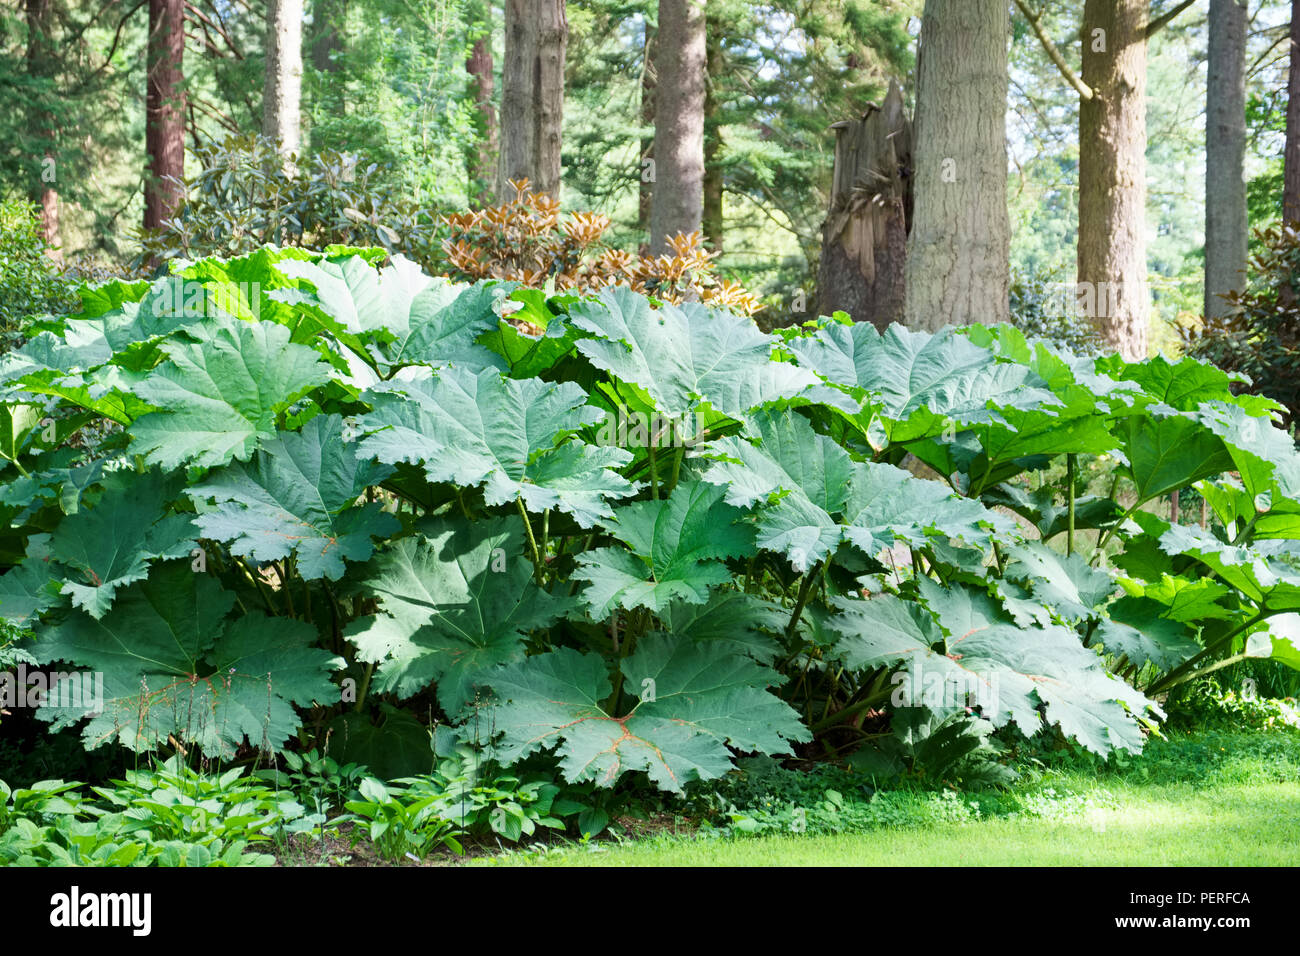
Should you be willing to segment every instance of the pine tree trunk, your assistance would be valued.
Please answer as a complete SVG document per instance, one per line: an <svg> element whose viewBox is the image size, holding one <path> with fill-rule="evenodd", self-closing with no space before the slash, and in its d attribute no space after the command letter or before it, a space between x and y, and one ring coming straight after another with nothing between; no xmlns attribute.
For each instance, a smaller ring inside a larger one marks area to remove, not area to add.
<svg viewBox="0 0 1300 956"><path fill-rule="evenodd" d="M703 202L704 154L704 118L707 59L704 0L659 0L656 51L656 78L655 141L656 181L652 196L650 252L657 255L670 250L666 239L679 233L691 233L700 230Z"/></svg>
<svg viewBox="0 0 1300 956"><path fill-rule="evenodd" d="M835 123L836 141L830 205L823 229L823 241L818 273L817 314L828 315L844 310L856 321L872 323L881 331L904 319L907 233L912 209L912 126L905 113L901 89L893 81L881 107L871 106L861 119Z"/></svg>
<svg viewBox="0 0 1300 956"><path fill-rule="evenodd" d="M339 66L334 60L334 55L343 51L343 26L346 15L346 0L314 0L312 7L313 13L313 38L311 46L311 61L314 69L321 72L338 72Z"/></svg>
<svg viewBox="0 0 1300 956"><path fill-rule="evenodd" d="M475 121L478 137L471 149L469 160L470 195L482 206L491 203L498 148L498 132L494 96L493 60L491 50L491 8L489 4L479 4L478 9L480 16L478 27L482 32L475 41L465 67L470 76L477 110Z"/></svg>
<svg viewBox="0 0 1300 956"><path fill-rule="evenodd" d="M146 230L161 228L163 222L174 216L183 200L185 95L183 85L184 21L184 0L149 0L149 30L147 54L146 137L147 168L143 225Z"/></svg>
<svg viewBox="0 0 1300 956"><path fill-rule="evenodd" d="M1292 0L1292 11L1290 29L1290 51L1284 163L1283 217L1286 222L1300 221L1300 0Z"/></svg>
<svg viewBox="0 0 1300 956"><path fill-rule="evenodd" d="M56 261L61 261L61 238L59 218L59 199L57 189L57 159L55 147L57 132L53 115L41 105L47 98L55 95L53 89L45 89L29 99L29 128L38 134L44 143L40 173L40 187L32 192L37 195L41 209L42 235L48 256ZM25 13L28 32L27 62L28 74L35 81L42 82L53 78L56 68L52 28L52 0L26 0Z"/></svg>
<svg viewBox="0 0 1300 956"><path fill-rule="evenodd" d="M536 190L556 199L560 198L562 167L562 139L565 61L568 31L564 0L532 0L538 22L533 115L536 126L535 138L534 177Z"/></svg>
<svg viewBox="0 0 1300 956"><path fill-rule="evenodd" d="M654 56L655 40L655 28L646 16L644 26L643 69L641 83L640 117L641 125L648 130L641 140L641 164L639 169L638 212L638 228L645 236L649 234L654 177L653 173L654 161L655 86L656 82ZM642 253L648 252L648 244L643 244Z"/></svg>
<svg viewBox="0 0 1300 956"><path fill-rule="evenodd" d="M724 67L721 40L725 26L716 16L706 16L706 92L704 110L704 178L703 182L702 231L706 244L716 252L723 250L723 170L721 164L722 147L721 130L721 106L716 87L723 75Z"/></svg>
<svg viewBox="0 0 1300 956"><path fill-rule="evenodd" d="M263 109L263 134L274 143L284 156L297 154L301 147L301 116L302 40L303 0L268 0L266 52L266 66Z"/></svg>
<svg viewBox="0 0 1300 956"><path fill-rule="evenodd" d="M949 325L1006 322L1009 316L1009 256L1010 230L1006 202L1007 155L1005 126L1009 8L1003 0L925 0L917 67L914 209L907 252L905 319L909 327L933 330Z"/></svg>
<svg viewBox="0 0 1300 956"><path fill-rule="evenodd" d="M512 198L513 192L508 185L510 181L527 179L535 183L535 173L531 165L536 152L535 142L536 128L531 117L533 101L534 69L537 42L536 19L530 15L531 0L505 0L504 9L505 50L502 74L501 135L496 195L504 200Z"/></svg>
<svg viewBox="0 0 1300 956"><path fill-rule="evenodd" d="M1248 251L1248 223L1245 181L1243 175L1246 136L1245 115L1245 51L1247 15L1245 0L1210 0L1209 21L1206 144L1206 260L1204 313L1207 319L1222 317L1229 309L1222 295L1241 287Z"/></svg>
<svg viewBox="0 0 1300 956"><path fill-rule="evenodd" d="M1077 274L1080 298L1105 343L1129 361L1146 358L1149 303L1145 241L1145 125L1147 0L1085 0L1082 42L1082 80L1094 94L1080 101L1079 136L1080 145Z"/></svg>

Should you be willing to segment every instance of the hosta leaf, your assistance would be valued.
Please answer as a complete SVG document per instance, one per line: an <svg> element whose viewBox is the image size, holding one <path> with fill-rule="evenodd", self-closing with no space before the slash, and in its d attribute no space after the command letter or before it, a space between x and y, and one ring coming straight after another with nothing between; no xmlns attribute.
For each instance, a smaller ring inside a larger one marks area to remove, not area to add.
<svg viewBox="0 0 1300 956"><path fill-rule="evenodd" d="M603 548L581 554L575 578L589 583L582 596L596 618L608 616L616 606L628 609L643 607L658 612L675 600L698 604L706 602L709 590L732 578L723 560L753 554L753 530L737 522L744 513L724 502L725 488L698 481L679 483L668 499L637 502L617 509L613 518L602 523L631 549Z"/></svg>
<svg viewBox="0 0 1300 956"><path fill-rule="evenodd" d="M819 383L809 371L771 359L773 340L758 330L752 320L695 303L651 309L648 299L624 287L615 287L572 305L567 322L597 337L578 341L577 348L597 367L647 390L662 413L674 418L688 415L703 401L717 411L739 420L747 411L765 403L793 399Z"/></svg>
<svg viewBox="0 0 1300 956"><path fill-rule="evenodd" d="M163 348L170 358L134 388L138 396L163 410L139 418L131 428L134 451L145 455L148 461L170 469L185 464L217 467L235 458L247 460L260 441L274 437L277 415L309 390L328 381L330 370L312 349L289 342L289 330L281 325L224 319L208 322L191 330L196 342L169 341Z"/></svg>
<svg viewBox="0 0 1300 956"><path fill-rule="evenodd" d="M309 624L285 618L268 618L255 611L228 622L226 618L236 599L208 575L191 571L188 562L170 562L155 566L148 581L138 582L123 592L108 613L98 620L76 610L60 624L40 629L32 651L44 663L66 661L102 674L106 698L97 713L90 706L45 708L45 716L63 726L89 716L83 735L88 748L116 739L135 751L150 748L174 735L180 740L196 742L207 754L230 757L245 741L277 747L301 724L292 704L332 703L338 692L328 674L342 662L314 646L317 634Z"/></svg>
<svg viewBox="0 0 1300 956"><path fill-rule="evenodd" d="M689 781L715 779L733 768L728 742L740 749L786 754L790 742L810 739L794 711L764 689L780 679L777 674L723 647L699 645L661 635L646 635L633 655L621 663L626 686L635 703L629 712L617 717L603 709L612 689L605 663L598 657L563 648L510 665L492 675L491 685L502 702L494 710L493 723L504 736L496 753L507 764L536 751L557 747L564 776L573 783L589 780L610 787L627 771L645 771L660 788L677 792Z"/></svg>
<svg viewBox="0 0 1300 956"><path fill-rule="evenodd" d="M552 384L536 379L510 380L491 368L477 372L453 366L427 378L385 385L366 393L376 410L362 419L362 429L370 433L361 443L360 453L389 463L408 462L422 465L431 481L483 487L486 502L492 506L520 498L530 510L541 511L553 507L570 514L584 527L612 513L606 499L630 496L636 488L613 470L629 462L631 454L623 449L587 445L565 437L581 426L598 423L603 417L599 410L586 404L586 393L574 383Z"/></svg>
<svg viewBox="0 0 1300 956"><path fill-rule="evenodd" d="M523 534L518 519L480 520L472 526L461 520L431 520L421 526L422 534L397 540L372 561L361 582L366 591L380 598L383 613L352 622L344 633L357 647L360 660L379 665L374 676L376 689L408 698L436 682L439 704L454 717L473 699L476 685L493 666L522 658L527 633L550 626L576 603L569 598L552 596L534 583L531 563L521 556Z"/></svg>
<svg viewBox="0 0 1300 956"><path fill-rule="evenodd" d="M300 433L282 432L265 442L249 465L233 464L212 475L208 481L189 488L187 493L198 502L216 501L213 511L202 507L195 520L202 537L230 543L232 552L261 563L296 556L298 572L306 580L341 577L345 560L368 560L373 550L372 537L383 538L398 531L399 521L376 503L356 505L356 499L393 472L390 466L356 460L355 446L344 441L342 418L323 414L307 422Z"/></svg>
<svg viewBox="0 0 1300 956"><path fill-rule="evenodd" d="M146 578L151 560L188 556L197 545L197 536L190 515L164 512L168 502L179 495L179 483L165 478L155 470L140 475L128 470L111 473L105 481L105 491L97 503L63 519L53 533L49 545L50 558L67 567L78 578L63 581L62 591L71 596L72 603L97 619L109 610L120 587Z"/></svg>

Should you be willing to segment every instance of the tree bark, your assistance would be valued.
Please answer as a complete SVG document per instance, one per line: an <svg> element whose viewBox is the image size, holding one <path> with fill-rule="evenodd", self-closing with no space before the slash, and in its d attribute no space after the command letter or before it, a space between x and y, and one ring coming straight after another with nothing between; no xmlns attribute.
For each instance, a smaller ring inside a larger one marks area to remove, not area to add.
<svg viewBox="0 0 1300 956"><path fill-rule="evenodd" d="M558 198L560 192L565 50L567 45L567 23L563 0L505 0L505 60L503 66L500 154L497 188L498 197L511 198L508 181L528 179L534 190Z"/></svg>
<svg viewBox="0 0 1300 956"><path fill-rule="evenodd" d="M37 92L29 101L29 127L42 141L42 161L39 176L39 186L29 191L40 200L42 233L47 256L56 261L61 261L61 235L59 219L59 200L57 188L56 123L52 112L42 104L56 93L52 87ZM52 0L26 0L25 13L28 33L27 62L28 73L32 80L42 84L53 79L56 70L52 15Z"/></svg>
<svg viewBox="0 0 1300 956"><path fill-rule="evenodd" d="M263 134L272 141L283 156L297 155L301 147L301 116L302 40L303 0L268 0L267 17L266 62L263 110Z"/></svg>
<svg viewBox="0 0 1300 956"><path fill-rule="evenodd" d="M715 16L706 16L706 90L704 110L704 169L702 209L702 230L706 244L718 253L723 250L723 197L724 181L721 163L722 148L721 129L721 104L717 88L724 71L722 40L725 25Z"/></svg>
<svg viewBox="0 0 1300 956"><path fill-rule="evenodd" d="M478 138L472 149L469 166L470 194L481 206L491 203L498 148L498 131L494 97L493 60L491 50L491 37L492 29L490 4L480 4L479 9L481 15L480 26L482 33L475 41L465 67L470 76L477 112L476 123Z"/></svg>
<svg viewBox="0 0 1300 956"><path fill-rule="evenodd" d="M534 163L536 190L556 199L560 198L562 167L562 140L565 64L568 30L564 0L534 0L533 6L538 20L533 115L536 126Z"/></svg>
<svg viewBox="0 0 1300 956"><path fill-rule="evenodd" d="M656 181L651 204L651 253L657 255L669 251L668 238L679 233L691 233L701 229L704 169L704 115L706 92L707 53L704 0L659 0L656 52L656 86L655 137Z"/></svg>
<svg viewBox="0 0 1300 956"><path fill-rule="evenodd" d="M1283 205L1283 217L1286 222L1300 221L1300 0L1292 0L1292 11L1290 27L1290 54L1288 84L1288 98L1285 139Z"/></svg>
<svg viewBox="0 0 1300 956"><path fill-rule="evenodd" d="M505 199L510 199L512 194L507 185L509 181L527 179L536 183L532 162L535 153L535 127L531 120L531 109L533 101L533 67L537 47L536 20L530 14L530 0L505 0L504 9L505 49L502 76L501 132L497 195Z"/></svg>
<svg viewBox="0 0 1300 956"><path fill-rule="evenodd" d="M343 51L343 25L346 15L346 0L313 0L313 39L311 45L311 60L313 68L321 72L338 72L339 64L335 62L334 55Z"/></svg>
<svg viewBox="0 0 1300 956"><path fill-rule="evenodd" d="M1006 322L1009 318L1009 269L1010 229L1006 203L1007 154L1005 125L1009 10L1004 0L925 0L917 66L914 210L907 250L905 321L909 327L932 330L948 325Z"/></svg>
<svg viewBox="0 0 1300 956"><path fill-rule="evenodd" d="M1223 295L1241 286L1248 253L1248 224L1246 190L1243 174L1246 135L1245 116L1245 54L1247 11L1245 0L1211 0L1209 9L1206 144L1206 220L1204 316L1208 319L1221 318L1229 309Z"/></svg>
<svg viewBox="0 0 1300 956"><path fill-rule="evenodd" d="M907 233L912 213L912 126L905 113L901 89L893 81L882 107L872 105L860 120L835 123L836 141L830 205L824 227L818 278L817 314L829 315L838 310L848 313L855 321L872 322L880 331L904 319Z"/></svg>
<svg viewBox="0 0 1300 956"><path fill-rule="evenodd" d="M655 100L656 79L654 57L654 44L655 28L646 16L644 26L643 69L641 83L640 117L641 125L648 130L641 140L638 199L638 230L648 236L653 192ZM648 252L648 244L643 244L642 253Z"/></svg>
<svg viewBox="0 0 1300 956"><path fill-rule="evenodd" d="M184 19L184 0L149 0L149 29L147 53L146 139L147 167L143 224L146 231L161 228L163 223L175 215L183 199L185 94L183 87Z"/></svg>
<svg viewBox="0 0 1300 956"><path fill-rule="evenodd" d="M1146 358L1149 309L1145 236L1145 155L1146 143L1145 110L1147 52L1147 0L1086 0L1083 18L1082 51L1082 79L1093 94L1080 100L1079 135L1080 147L1077 276L1081 301L1093 304L1087 310L1103 341L1130 362Z"/></svg>

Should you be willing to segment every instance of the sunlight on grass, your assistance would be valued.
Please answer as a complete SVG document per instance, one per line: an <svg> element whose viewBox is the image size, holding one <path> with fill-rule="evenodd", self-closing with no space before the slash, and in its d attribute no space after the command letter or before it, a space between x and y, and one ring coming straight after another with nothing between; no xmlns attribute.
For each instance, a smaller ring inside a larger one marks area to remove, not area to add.
<svg viewBox="0 0 1300 956"><path fill-rule="evenodd" d="M883 830L865 834L697 840L661 838L623 847L576 847L536 854L514 854L483 863L584 866L732 866L819 865L905 866L1069 865L1300 866L1300 783L1278 783L1204 789L1185 784L1121 789L1116 808L1089 807L1068 820L1002 818L924 828Z"/></svg>

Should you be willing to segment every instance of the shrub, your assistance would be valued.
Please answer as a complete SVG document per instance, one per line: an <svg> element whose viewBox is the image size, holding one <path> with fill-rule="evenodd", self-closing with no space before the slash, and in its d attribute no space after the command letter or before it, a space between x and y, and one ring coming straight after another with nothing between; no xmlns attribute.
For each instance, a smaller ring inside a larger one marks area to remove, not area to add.
<svg viewBox="0 0 1300 956"><path fill-rule="evenodd" d="M528 287L542 288L552 281L554 290L590 293L621 284L665 302L699 301L752 315L761 308L758 299L733 282L716 278L713 264L714 254L703 248L699 232L670 238L673 255L637 256L603 246L601 239L611 220L599 214L575 212L561 223L558 200L529 190L527 180L509 182L515 198L489 208L446 216L452 235L441 244L453 278L469 281L492 278L516 281Z"/></svg>
<svg viewBox="0 0 1300 956"><path fill-rule="evenodd" d="M1244 375L1253 388L1284 406L1292 423L1300 406L1300 223L1278 224L1255 232L1255 248L1248 262L1246 288L1228 294L1229 311L1222 319L1208 320L1201 326L1182 330L1188 352L1228 371Z"/></svg>
<svg viewBox="0 0 1300 956"><path fill-rule="evenodd" d="M222 143L202 145L195 153L201 170L188 185L186 198L176 217L155 234L142 236L141 263L174 258L230 257L248 254L265 244L324 249L328 245L379 246L391 254L398 252L431 267L438 249L436 211L426 210L404 199L388 181L389 169L356 155L327 149L287 164L268 139L260 136L232 136Z"/></svg>
<svg viewBox="0 0 1300 956"><path fill-rule="evenodd" d="M58 267L47 255L41 228L39 208L25 200L7 200L0 203L0 351L21 343L26 320L30 317L70 310L76 304L75 285L62 275Z"/></svg>
<svg viewBox="0 0 1300 956"><path fill-rule="evenodd" d="M383 250L263 250L238 259L180 262L154 283L113 283L87 294L84 314L54 322L0 363L7 420L0 500L13 514L0 545L14 566L0 576L0 613L35 635L24 647L42 664L103 674L103 700L48 704L38 712L56 727L78 724L89 749L114 740L135 750L184 748L231 760L334 739L341 761L429 769L449 745L432 730L477 743L500 768L553 751L565 782L606 788L640 773L668 792L726 773L736 752L847 759L891 732L900 743L883 755L943 778L987 774L996 755L986 727L1028 735L1056 731L1097 755L1140 751L1167 690L1248 657L1300 666L1300 459L1267 398L1234 394L1229 376L1199 362L1071 356L1005 326L923 333L827 321L767 336L747 318L700 303L660 304L624 286L555 295L497 280L465 285L434 278ZM1214 519L1206 529L1173 523L1146 509L1190 485L1205 497ZM1110 454L1126 490L1079 494L1077 456ZM48 403L71 423L109 422L98 443L73 443L41 417ZM930 480L901 467L910 454L933 470Z"/></svg>

